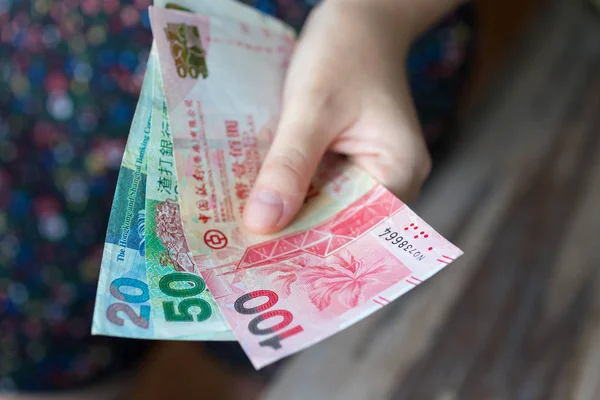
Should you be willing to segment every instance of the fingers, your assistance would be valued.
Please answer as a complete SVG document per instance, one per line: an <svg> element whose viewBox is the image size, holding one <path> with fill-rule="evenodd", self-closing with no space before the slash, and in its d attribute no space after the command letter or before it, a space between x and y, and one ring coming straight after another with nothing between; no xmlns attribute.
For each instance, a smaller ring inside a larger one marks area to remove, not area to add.
<svg viewBox="0 0 600 400"><path fill-rule="evenodd" d="M327 132L327 123L319 114L324 115L315 107L308 105L304 106L287 107L284 111L273 142L260 171L244 212L244 222L248 228L258 233L269 233L277 231L286 226L294 217L303 203L311 179L330 142L332 135Z"/></svg>
<svg viewBox="0 0 600 400"><path fill-rule="evenodd" d="M422 153L421 161L405 160L400 159L387 161L384 156L363 156L353 157L351 161L360 167L394 194L398 198L407 203L415 201L418 197L420 193L422 185L428 176L430 169L430 159L428 153Z"/></svg>
<svg viewBox="0 0 600 400"><path fill-rule="evenodd" d="M422 185L430 173L431 167L431 159L425 143L423 135L408 95L403 95L392 98L373 99L368 103L372 106L363 111L359 122L332 143L331 150L348 155L353 163L359 166L403 201L408 202L415 200L419 193Z"/></svg>

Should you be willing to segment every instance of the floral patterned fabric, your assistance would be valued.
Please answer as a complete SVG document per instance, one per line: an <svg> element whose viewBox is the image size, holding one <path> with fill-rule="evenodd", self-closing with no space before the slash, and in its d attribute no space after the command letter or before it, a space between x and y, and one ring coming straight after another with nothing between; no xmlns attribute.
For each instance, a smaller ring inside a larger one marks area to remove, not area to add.
<svg viewBox="0 0 600 400"><path fill-rule="evenodd" d="M76 387L118 372L137 361L148 344L139 341L90 336L91 318L106 228L121 158L141 84L152 39L147 10L151 0L0 0L0 393L14 391L42 391ZM459 11L419 40L409 60L408 68L419 112L429 138L433 141L444 129L451 116L471 33L463 11ZM315 0L245 0L265 12L276 15L299 28ZM227 353L223 357L233 359L239 355Z"/></svg>

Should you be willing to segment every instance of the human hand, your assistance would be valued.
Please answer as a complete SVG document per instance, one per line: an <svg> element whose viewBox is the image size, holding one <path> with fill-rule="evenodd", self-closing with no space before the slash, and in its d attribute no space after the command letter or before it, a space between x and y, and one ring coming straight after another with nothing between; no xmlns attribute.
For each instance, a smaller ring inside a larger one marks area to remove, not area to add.
<svg viewBox="0 0 600 400"><path fill-rule="evenodd" d="M411 41L416 33L396 18L385 14L384 9L350 2L328 0L312 12L291 61L284 88L282 112L274 139L259 174L244 213L244 221L248 228L259 233L270 233L280 230L290 223L302 205L312 177L321 159L328 150L346 155L400 198L408 202L415 198L430 170L430 158L416 116L405 72L405 58Z"/></svg>

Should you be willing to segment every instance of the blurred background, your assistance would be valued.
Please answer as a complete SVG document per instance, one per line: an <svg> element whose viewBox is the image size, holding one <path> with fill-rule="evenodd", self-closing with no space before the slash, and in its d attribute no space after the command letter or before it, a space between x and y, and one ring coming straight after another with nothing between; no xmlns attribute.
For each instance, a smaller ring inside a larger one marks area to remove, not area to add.
<svg viewBox="0 0 600 400"><path fill-rule="evenodd" d="M262 374L233 370L205 353L201 345L167 342L156 348L138 377L137 398L193 398L192 393L202 393L210 399L408 399L464 400L501 399L600 399L600 29L600 2L577 0L477 0L476 4L478 39L469 85L461 101L461 122L448 156L438 163L415 209L421 216L466 252L464 257L421 286L366 320L278 365L276 374Z"/></svg>

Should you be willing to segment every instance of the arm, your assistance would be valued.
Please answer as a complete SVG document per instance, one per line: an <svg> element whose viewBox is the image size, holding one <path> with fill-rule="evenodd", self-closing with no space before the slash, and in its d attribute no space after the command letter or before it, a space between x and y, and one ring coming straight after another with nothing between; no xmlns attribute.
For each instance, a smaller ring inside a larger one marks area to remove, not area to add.
<svg viewBox="0 0 600 400"><path fill-rule="evenodd" d="M311 15L303 31L291 62L284 87L282 112L274 140L260 172L245 211L244 218L247 227L260 233L272 233L285 227L293 218L302 205L311 179L321 159L327 150L344 154L399 197L406 201L415 198L430 169L430 158L420 130L404 69L406 55L414 38L439 18L461 2L460 0L325 0Z"/></svg>

